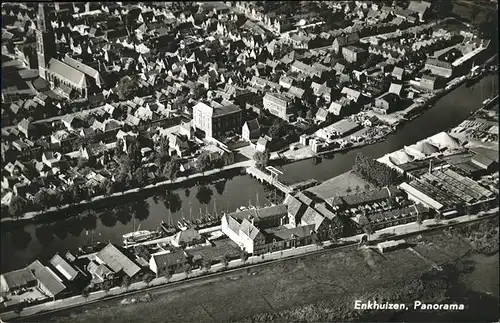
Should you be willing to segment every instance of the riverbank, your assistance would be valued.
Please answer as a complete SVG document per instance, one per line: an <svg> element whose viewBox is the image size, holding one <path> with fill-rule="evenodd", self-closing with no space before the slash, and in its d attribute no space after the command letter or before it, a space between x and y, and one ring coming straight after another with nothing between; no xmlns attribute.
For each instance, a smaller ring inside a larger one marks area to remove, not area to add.
<svg viewBox="0 0 500 323"><path fill-rule="evenodd" d="M76 203L68 204L50 208L45 210L28 212L17 218L9 217L3 217L0 221L0 223L5 224L16 222L27 222L37 220L44 215L63 211L100 202L104 200L112 200L113 198L117 198L157 188L161 188L184 183L192 180L208 178L216 174L220 174L232 170L245 169L252 166L255 164L253 160L248 160L228 165L218 169L210 170L203 173L198 173L188 176L184 176L177 178L174 180L167 180L152 184L143 187L131 189L126 191L114 193L107 196L101 195Z"/></svg>
<svg viewBox="0 0 500 323"><path fill-rule="evenodd" d="M360 242L364 234L339 239L338 245L333 245L330 241L324 242L321 246L317 245L310 245L276 252L259 256L254 256L250 257L245 261L239 259L229 262L227 268L221 264L217 264L208 269L195 269L190 274L182 273L175 274L169 279L162 277L153 279L149 284L142 282L133 283L128 288L122 287L116 287L107 292L101 291L97 291L90 294L89 299L79 295L64 299L33 306L25 309L21 313L22 316L29 316L40 312L57 309L80 306L92 302L96 302L110 296L116 296L133 291L138 291L147 289L151 286L158 286L181 281L188 279L185 284L189 284L189 278L201 277L210 273L215 274L230 268L237 268L247 265L264 265L274 261L280 261L288 257L294 258L311 256L316 252L333 247L335 252L348 248ZM498 208L487 213L481 212L476 215L471 215L463 216L447 221L443 221L439 222L434 219L430 219L424 220L422 224L410 223L380 230L370 236L371 243L384 241L390 239L406 238L411 237L417 234L432 234L433 232L440 231L448 227L454 227L470 223L482 222L498 214ZM10 319L15 317L14 312L7 312L0 315L4 319Z"/></svg>
<svg viewBox="0 0 500 323"><path fill-rule="evenodd" d="M158 288L154 287L138 294L115 297L115 289L108 292L112 299L99 301L92 293L87 304L77 308L70 308L54 313L41 314L35 318L39 321L66 322L87 322L103 320L109 322L143 322L144 313L148 313L148 322L178 321L182 322L227 321L260 322L321 321L336 321L359 317L365 313L353 311L354 300L394 297L393 301L412 301L416 299L429 300L442 295L442 289L431 290L434 279L424 280L423 285L417 283L424 277L436 274L435 266L447 269L447 265L455 263L471 252L472 248L467 240L458 235L437 232L408 238L410 247L381 255L372 249L349 247L319 251L297 257L223 273L215 277L207 276L184 284ZM146 292L151 296L147 302L130 303L131 298L137 299ZM253 300L249 306L248 299Z"/></svg>
<svg viewBox="0 0 500 323"><path fill-rule="evenodd" d="M391 130L384 133L384 135L372 138L368 140L354 143L348 147L344 148L336 148L316 153L311 150L309 146L303 146L296 150L288 150L283 153L272 153L269 160L276 161L284 158L286 162L295 162L315 158L337 153L345 153L354 149L358 149L366 146L375 144L383 141L390 135L395 133L402 126L406 123L410 122L422 115L425 110L432 107L435 102L450 92L456 89L467 81L468 77L464 76L460 76L450 81L446 87L436 92L423 103L421 104L415 103L406 109L394 114L397 121L395 125L391 127ZM298 141L297 143L291 145L298 145ZM377 116L373 112L372 115Z"/></svg>

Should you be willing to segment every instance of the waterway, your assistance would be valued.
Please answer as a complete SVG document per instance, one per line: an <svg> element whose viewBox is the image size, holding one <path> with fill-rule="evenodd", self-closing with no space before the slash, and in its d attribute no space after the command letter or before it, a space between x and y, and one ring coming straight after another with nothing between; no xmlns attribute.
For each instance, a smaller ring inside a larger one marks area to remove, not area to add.
<svg viewBox="0 0 500 323"><path fill-rule="evenodd" d="M131 197L118 205L90 212L83 212L78 216L72 216L65 220L48 223L29 224L17 229L2 232L1 237L0 272L10 271L25 266L36 259L46 262L56 253L64 253L68 250L75 250L80 246L99 241L121 243L121 236L137 228L155 230L162 221L175 223L182 218L196 218L201 213L210 212L233 211L239 206L251 204L263 205L268 203L264 197L268 194L261 184L247 175L234 174L226 176L217 183L209 183L202 186L198 185L187 188L179 188L167 191L162 189L145 196ZM458 124L472 112L480 108L482 102L494 93L498 93L498 75L489 75L476 84L470 87L463 85L443 97L416 119L407 123L382 142L343 153L337 153L326 157L318 164L313 158L277 167L283 171L282 180L287 183L294 183L312 178L323 181L340 174L350 169L358 152L377 158Z"/></svg>

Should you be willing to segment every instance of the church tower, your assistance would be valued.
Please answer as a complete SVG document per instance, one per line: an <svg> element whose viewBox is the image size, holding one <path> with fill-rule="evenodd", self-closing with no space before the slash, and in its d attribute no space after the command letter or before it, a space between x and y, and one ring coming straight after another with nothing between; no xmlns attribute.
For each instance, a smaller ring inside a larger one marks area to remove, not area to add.
<svg viewBox="0 0 500 323"><path fill-rule="evenodd" d="M48 4L46 3L38 3L38 14L37 21L36 40L37 44L36 48L39 74L40 78L47 79L46 71L48 63L51 58L55 56L55 39L49 17L49 12L44 12Z"/></svg>

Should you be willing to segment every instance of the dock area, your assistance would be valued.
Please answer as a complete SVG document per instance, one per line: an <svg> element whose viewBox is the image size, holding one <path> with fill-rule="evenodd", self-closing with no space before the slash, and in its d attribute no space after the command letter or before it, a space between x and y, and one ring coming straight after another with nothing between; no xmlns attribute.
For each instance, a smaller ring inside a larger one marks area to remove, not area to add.
<svg viewBox="0 0 500 323"><path fill-rule="evenodd" d="M125 245L125 248L130 248L135 247L141 245L145 245L164 244L169 244L171 240L172 240L174 236L167 236L169 237L165 237L157 239L141 242L138 243Z"/></svg>
<svg viewBox="0 0 500 323"><path fill-rule="evenodd" d="M223 228L221 228L221 225L220 225L212 227L211 227L198 230L199 233L201 234L210 233L214 232L219 231Z"/></svg>
<svg viewBox="0 0 500 323"><path fill-rule="evenodd" d="M141 245L154 245L158 244L161 245L170 244L171 240L174 238L175 234L169 236L156 239L152 240L145 241L137 243L125 245L125 248L132 248ZM221 231L221 225L217 225L217 226L210 227L197 230L201 234L211 234L218 231Z"/></svg>

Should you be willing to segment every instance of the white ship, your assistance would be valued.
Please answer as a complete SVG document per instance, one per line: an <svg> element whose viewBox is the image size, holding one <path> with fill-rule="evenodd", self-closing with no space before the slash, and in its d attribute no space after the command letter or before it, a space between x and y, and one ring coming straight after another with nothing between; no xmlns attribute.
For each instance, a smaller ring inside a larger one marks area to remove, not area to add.
<svg viewBox="0 0 500 323"><path fill-rule="evenodd" d="M135 243L142 242L155 237L155 232L152 232L148 230L140 230L134 232L128 233L122 236L124 244L131 244Z"/></svg>

